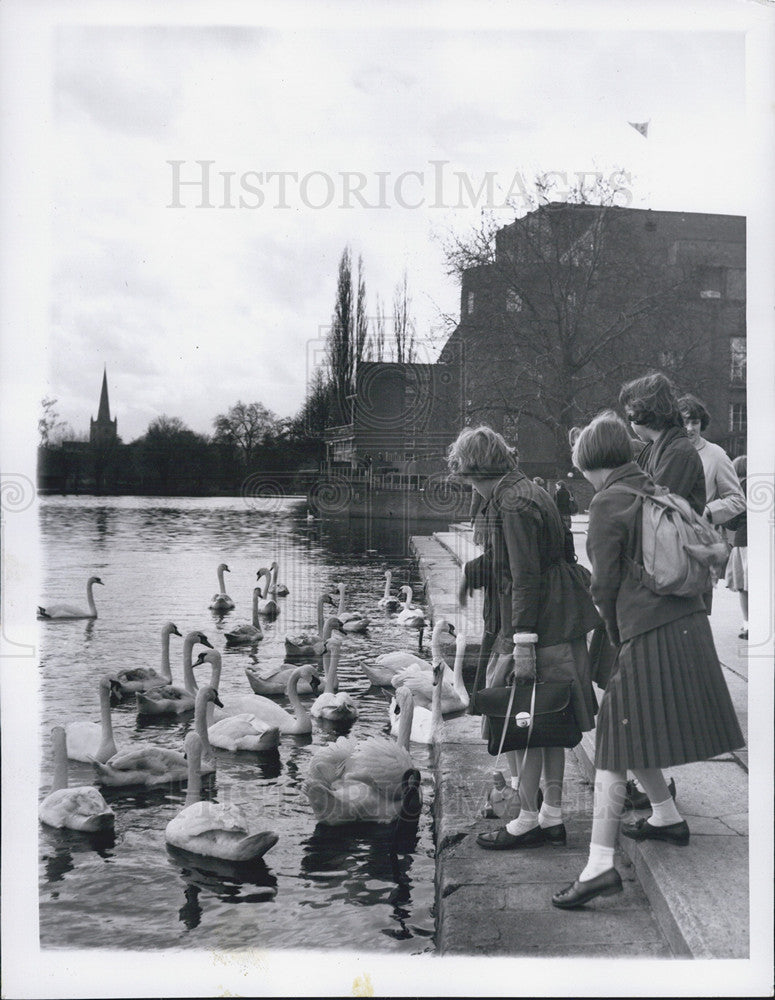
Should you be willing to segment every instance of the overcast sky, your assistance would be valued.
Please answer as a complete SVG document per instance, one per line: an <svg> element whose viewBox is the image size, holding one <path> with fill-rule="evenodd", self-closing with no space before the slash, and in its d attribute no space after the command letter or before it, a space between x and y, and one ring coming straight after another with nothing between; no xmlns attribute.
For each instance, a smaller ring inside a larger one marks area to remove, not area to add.
<svg viewBox="0 0 775 1000"><path fill-rule="evenodd" d="M338 259L345 244L363 256L370 313L379 294L389 308L394 286L406 267L424 360L435 360L444 340L444 315L457 317L459 288L444 272L443 234L470 229L481 211L455 175L465 173L474 194L490 172L496 202L540 171L629 171L635 207L743 214L744 47L740 33L467 31L400 28L301 30L253 27L68 26L57 29L53 54L51 149L56 165L52 192L53 256L47 384L62 416L81 432L96 413L103 367L107 365L112 413L125 442L139 436L159 413L180 417L194 430L211 433L213 417L237 401L261 401L282 417L294 414L303 401L306 379L333 310ZM209 204L197 185L175 186L175 180L202 180L201 160L209 160ZM363 174L361 198L345 193L343 172ZM650 122L648 139L629 126L630 122ZM296 172L283 181L266 173Z"/></svg>

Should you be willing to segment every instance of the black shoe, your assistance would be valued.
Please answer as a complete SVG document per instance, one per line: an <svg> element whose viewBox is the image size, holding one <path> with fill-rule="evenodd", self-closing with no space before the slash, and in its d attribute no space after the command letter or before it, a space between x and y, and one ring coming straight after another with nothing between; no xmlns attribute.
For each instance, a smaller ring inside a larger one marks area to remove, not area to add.
<svg viewBox="0 0 775 1000"><path fill-rule="evenodd" d="M612 895L621 892L623 888L621 878L616 868L612 868L589 880L581 882L577 880L552 896L552 902L556 907L569 909L581 906L600 895Z"/></svg>
<svg viewBox="0 0 775 1000"><path fill-rule="evenodd" d="M646 793L637 788L634 781L629 780L626 784L626 795L624 801L624 806L625 810L636 810L651 808L651 803ZM676 793L675 779L671 778L668 784L668 790L675 801Z"/></svg>
<svg viewBox="0 0 775 1000"><path fill-rule="evenodd" d="M740 632L739 633L738 637L743 640L748 640L748 628L742 628Z"/></svg>
<svg viewBox="0 0 775 1000"><path fill-rule="evenodd" d="M621 831L623 835L638 841L650 839L664 841L679 846L689 845L690 833L687 823L683 821L665 826L656 826L649 824L646 818L642 818L634 824L622 824Z"/></svg>
<svg viewBox="0 0 775 1000"><path fill-rule="evenodd" d="M553 846L564 846L567 841L567 832L563 822L547 827L542 827L543 836L545 841Z"/></svg>
<svg viewBox="0 0 775 1000"><path fill-rule="evenodd" d="M535 847L540 846L546 842L544 837L543 830L539 825L519 835L511 835L505 826L494 832L481 833L477 837L477 844L483 848L493 850L505 850L526 847Z"/></svg>

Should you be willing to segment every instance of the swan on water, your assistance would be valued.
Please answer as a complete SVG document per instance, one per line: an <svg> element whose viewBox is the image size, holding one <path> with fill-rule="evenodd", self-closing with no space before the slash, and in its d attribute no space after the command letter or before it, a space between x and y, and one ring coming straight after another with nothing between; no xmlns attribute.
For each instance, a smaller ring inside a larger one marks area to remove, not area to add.
<svg viewBox="0 0 775 1000"><path fill-rule="evenodd" d="M421 803L420 773L408 752L413 710L411 692L404 687L396 693L401 717L397 741L380 735L361 740L351 737L339 737L336 741L318 749L313 756L302 789L307 796L318 821L328 825L367 821L387 823L400 819L417 820Z"/></svg>
<svg viewBox="0 0 775 1000"><path fill-rule="evenodd" d="M441 701L442 679L445 664L440 660L434 664L432 673L433 681L433 692L431 708L427 709L415 705L411 690L407 685L403 685L397 689L396 694L390 704L389 713L391 732L395 734L400 731L402 707L402 703L399 699L399 694L407 692L412 701L414 707L410 735L411 742L431 744L441 740L443 721Z"/></svg>
<svg viewBox="0 0 775 1000"><path fill-rule="evenodd" d="M410 586L404 585L399 592L405 595L405 599L401 604L402 609L396 619L397 623L406 628L414 629L418 631L418 649L422 649L422 643L423 633L427 623L423 610L412 605L412 599L413 593Z"/></svg>
<svg viewBox="0 0 775 1000"><path fill-rule="evenodd" d="M396 675L406 669L416 665L430 674L433 664L420 658L419 654L413 653L406 650L395 650L378 655L372 663L359 662L361 669L368 678L372 684L379 686L393 686L393 682ZM434 627L432 635L432 649L435 640L440 655L440 643L446 638L448 639L455 635L454 630L445 619L439 619ZM452 672L449 670L449 683L453 682Z"/></svg>
<svg viewBox="0 0 775 1000"><path fill-rule="evenodd" d="M82 786L68 787L68 774L65 730L59 725L52 729L52 743L54 755L54 769L51 792L39 803L39 817L42 822L52 827L90 833L112 831L114 827L115 815L98 790L92 786Z"/></svg>
<svg viewBox="0 0 775 1000"><path fill-rule="evenodd" d="M211 610L226 611L234 609L235 605L225 590L224 577L224 572L230 572L228 565L225 563L220 563L217 569L219 591L213 595L209 607Z"/></svg>
<svg viewBox="0 0 775 1000"><path fill-rule="evenodd" d="M129 668L111 676L117 685L121 698L139 692L143 692L153 687L172 683L172 679L170 663L170 635L182 636L177 627L173 622L167 622L161 629L162 652L160 673L153 668Z"/></svg>
<svg viewBox="0 0 775 1000"><path fill-rule="evenodd" d="M104 676L99 683L99 694L101 723L84 720L76 720L67 724L65 728L66 738L66 754L69 759L89 763L96 759L101 762L105 762L117 752L112 729L110 698L115 686L110 676Z"/></svg>
<svg viewBox="0 0 775 1000"><path fill-rule="evenodd" d="M57 621L88 619L96 619L98 615L93 593L94 584L103 585L101 579L94 575L87 580L86 590L88 610L65 604L56 604L43 607L38 605L37 614L38 620Z"/></svg>
<svg viewBox="0 0 775 1000"><path fill-rule="evenodd" d="M265 617L270 620L274 620L279 615L279 606L276 600L271 570L266 568L262 568L257 571L257 578L260 584L262 580L264 581L258 601L257 608L259 615Z"/></svg>
<svg viewBox="0 0 775 1000"><path fill-rule="evenodd" d="M183 663L184 685L164 684L136 694L137 710L139 715L181 714L195 709L195 697L198 686L194 677L192 661L192 652L194 644L201 644L213 648L206 636L198 630L193 630L185 636L183 644Z"/></svg>
<svg viewBox="0 0 775 1000"><path fill-rule="evenodd" d="M322 645L325 640L324 631L324 606L328 603L334 603L329 594L325 593L318 598L317 605L317 632L307 631L285 635L285 647L287 659L299 659L322 655L323 650Z"/></svg>
<svg viewBox="0 0 775 1000"><path fill-rule="evenodd" d="M189 732L184 743L187 760L188 784L185 807L166 825L165 838L168 845L196 855L237 862L252 861L262 857L280 839L276 833L268 831L250 834L248 822L241 808L233 803L218 803L201 800L201 777L200 772L201 740L197 733Z"/></svg>
<svg viewBox="0 0 775 1000"><path fill-rule="evenodd" d="M281 734L305 734L311 732L312 727L311 716L301 701L297 688L299 681L305 680L315 686L319 681L314 666L310 664L295 666L287 681L286 693L293 709L293 714L285 710L269 698L257 695L245 695L226 702L223 709L214 710L213 717L216 721L230 715L246 714L255 716L257 720L269 727L277 727Z"/></svg>
<svg viewBox="0 0 775 1000"><path fill-rule="evenodd" d="M440 643L436 633L439 623L437 622L432 643L433 663L439 663L442 668L443 678L441 686L441 714L446 715L462 711L468 707L470 699L462 675L466 643L465 632L458 632L456 636L456 651L454 667L450 677L449 667L444 661ZM412 692L416 708L431 708L434 690L432 671L415 662L398 673L393 679L393 685L396 689L405 683ZM442 618L442 625L448 625Z"/></svg>
<svg viewBox="0 0 775 1000"><path fill-rule="evenodd" d="M366 630L370 623L369 617L359 611L348 612L346 609L346 586L342 581L337 585L338 593L338 607L337 616L342 624L342 628L347 632L362 632Z"/></svg>
<svg viewBox="0 0 775 1000"><path fill-rule="evenodd" d="M222 707L222 703L219 698L217 688L211 684L202 686L197 692L195 702L195 712L193 729L200 737L202 743L200 771L203 774L210 774L215 772L217 768L216 758L208 734L208 721L210 710L210 704Z"/></svg>
<svg viewBox="0 0 775 1000"><path fill-rule="evenodd" d="M261 587L253 587L252 604L252 623L240 624L225 634L226 646L249 645L263 639L263 633L258 612L258 602L261 595Z"/></svg>
<svg viewBox="0 0 775 1000"><path fill-rule="evenodd" d="M270 572L272 575L272 582L274 590L277 596L281 597L285 597L289 595L289 589L284 583L278 583L279 567L278 563L275 559L270 566Z"/></svg>
<svg viewBox="0 0 775 1000"><path fill-rule="evenodd" d="M388 569L385 573L385 587L383 596L378 600L378 607L383 610L394 612L398 611L401 605L399 598L391 593L392 572Z"/></svg>
<svg viewBox="0 0 775 1000"><path fill-rule="evenodd" d="M327 644L327 650L324 656L325 682L324 692L319 695L311 707L310 712L313 717L339 722L347 722L354 721L358 716L358 710L351 696L344 692L337 692L338 685L337 668L343 639L337 635L332 635Z"/></svg>
<svg viewBox="0 0 775 1000"><path fill-rule="evenodd" d="M292 672L298 664L275 660L262 664L250 664L245 667L245 673L251 688L255 694L268 697L285 695L288 681ZM298 684L298 692L305 695L315 693L319 685L319 681L314 685L305 680L300 680Z"/></svg>

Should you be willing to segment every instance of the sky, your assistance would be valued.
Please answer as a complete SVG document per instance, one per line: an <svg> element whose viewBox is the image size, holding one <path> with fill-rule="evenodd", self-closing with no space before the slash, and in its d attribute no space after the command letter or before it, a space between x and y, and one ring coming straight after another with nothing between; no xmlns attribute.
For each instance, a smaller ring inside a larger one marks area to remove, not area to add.
<svg viewBox="0 0 775 1000"><path fill-rule="evenodd" d="M494 204L522 190L538 172L556 171L558 197L578 171L627 172L625 203L659 209L745 214L745 191L734 180L744 171L744 41L740 32L463 30L438 26L328 27L65 24L54 32L48 133L53 161L50 210L52 257L44 393L57 399L57 411L78 433L96 416L103 366L107 367L111 407L124 442L139 437L157 415L178 416L197 432L210 433L214 417L238 401L260 401L282 417L298 412L312 367L320 360L334 303L338 260L345 245L363 259L368 311L373 316L378 295L389 311L395 286L406 269L417 329L419 360L434 361L459 313L459 288L445 268L444 242L449 233L467 233L479 220L488 195L475 196L489 173ZM649 121L647 139L627 123Z"/></svg>

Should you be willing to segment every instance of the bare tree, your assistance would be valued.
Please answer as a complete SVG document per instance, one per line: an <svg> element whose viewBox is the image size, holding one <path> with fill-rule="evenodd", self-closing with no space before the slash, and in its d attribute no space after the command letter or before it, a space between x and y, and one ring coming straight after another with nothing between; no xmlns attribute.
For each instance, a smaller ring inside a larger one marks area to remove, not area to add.
<svg viewBox="0 0 775 1000"><path fill-rule="evenodd" d="M340 258L335 306L328 337L327 354L330 378L334 391L338 423L348 423L351 418L351 409L348 397L352 391L354 368L354 321L351 256L349 247L345 247Z"/></svg>
<svg viewBox="0 0 775 1000"><path fill-rule="evenodd" d="M240 453L246 469L250 468L257 447L276 431L278 424L278 417L261 403L245 404L239 401L225 414L219 414L214 420L214 441L230 444Z"/></svg>
<svg viewBox="0 0 775 1000"><path fill-rule="evenodd" d="M40 438L40 445L46 447L53 443L58 431L61 431L65 426L64 421L60 420L58 412L55 409L58 399L45 396L41 399L42 414L38 421L38 427Z"/></svg>
<svg viewBox="0 0 775 1000"><path fill-rule="evenodd" d="M374 361L387 361L386 352L386 318L384 306L381 297L377 294L375 310L375 314L372 320L372 340L373 348L372 355Z"/></svg>
<svg viewBox="0 0 775 1000"><path fill-rule="evenodd" d="M393 319L396 356L396 361L402 363L410 363L414 361L416 356L415 347L415 324L411 314L411 298L409 294L407 273L405 269L402 278L395 286L393 304Z"/></svg>

